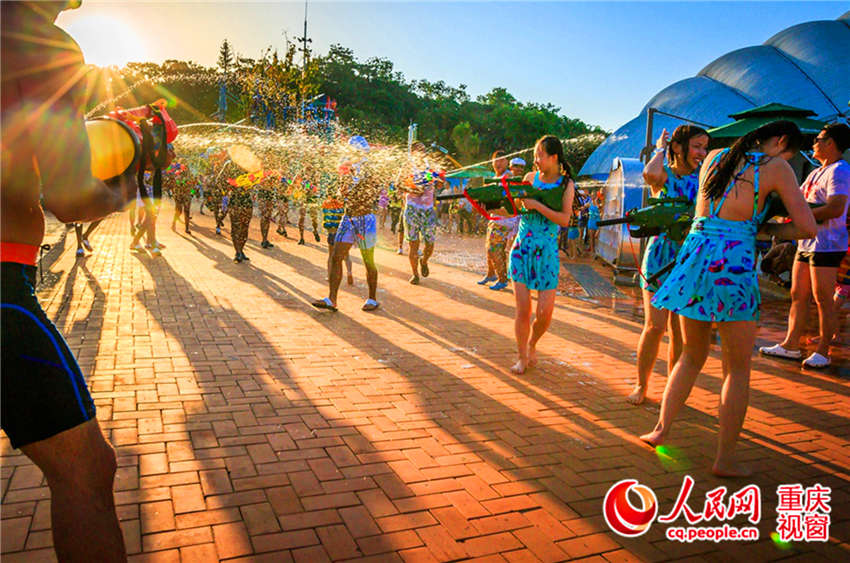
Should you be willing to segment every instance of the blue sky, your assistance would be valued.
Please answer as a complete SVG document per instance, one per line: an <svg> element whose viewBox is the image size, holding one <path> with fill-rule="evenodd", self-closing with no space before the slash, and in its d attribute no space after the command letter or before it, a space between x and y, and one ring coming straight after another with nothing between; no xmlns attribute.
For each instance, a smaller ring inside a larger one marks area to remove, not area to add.
<svg viewBox="0 0 850 563"><path fill-rule="evenodd" d="M409 79L443 80L450 85L466 84L473 97L501 85L522 101L550 102L561 108L563 113L612 130L634 117L652 95L671 83L693 75L717 57L731 50L761 43L788 26L817 19L836 19L850 8L848 2L622 2L520 2L341 2L310 2L308 31L314 50L322 54L335 42L352 49L358 58L381 57L389 59ZM85 0L82 8L62 14L58 23L75 37L92 63L100 55L117 55L119 43L129 59L161 62L167 58L187 59L213 66L221 42L226 36L241 55L255 58L267 45L283 50L283 32L295 37L302 32L304 3L104 2Z"/></svg>

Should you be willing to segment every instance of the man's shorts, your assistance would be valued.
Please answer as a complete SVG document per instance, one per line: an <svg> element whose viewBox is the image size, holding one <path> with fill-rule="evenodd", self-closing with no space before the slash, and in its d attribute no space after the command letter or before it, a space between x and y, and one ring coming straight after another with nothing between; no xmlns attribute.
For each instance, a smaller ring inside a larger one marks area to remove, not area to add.
<svg viewBox="0 0 850 563"><path fill-rule="evenodd" d="M341 221L335 237L335 242L355 244L362 250L367 250L375 247L377 236L377 223L375 214L369 214L361 216L349 216L345 214Z"/></svg>
<svg viewBox="0 0 850 563"><path fill-rule="evenodd" d="M406 236L406 240L412 242L420 240L420 235L425 244L431 244L435 243L437 219L436 212L433 207L421 207L410 203L406 205L404 217Z"/></svg>
<svg viewBox="0 0 850 563"><path fill-rule="evenodd" d="M46 316L34 294L36 267L12 262L4 262L0 268L2 272L2 305L0 343L2 347L2 367L0 371L2 402L2 427L10 439L12 447L17 448L48 438L86 422L95 417L95 407L80 369L65 341L54 325Z"/></svg>
<svg viewBox="0 0 850 563"><path fill-rule="evenodd" d="M829 252L818 252L800 251L798 250L795 257L796 261L808 264L813 267L839 267L847 251Z"/></svg>

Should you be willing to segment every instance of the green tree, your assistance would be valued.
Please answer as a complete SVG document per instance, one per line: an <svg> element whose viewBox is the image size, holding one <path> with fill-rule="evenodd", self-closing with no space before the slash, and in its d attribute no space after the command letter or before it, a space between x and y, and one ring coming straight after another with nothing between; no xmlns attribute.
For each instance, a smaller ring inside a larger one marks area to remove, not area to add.
<svg viewBox="0 0 850 563"><path fill-rule="evenodd" d="M218 66L226 77L233 62L233 52L227 39L224 39L219 51Z"/></svg>
<svg viewBox="0 0 850 563"><path fill-rule="evenodd" d="M451 139L462 161L466 163L472 162L479 152L481 142L478 134L472 131L472 127L467 120L456 125L452 130L451 135Z"/></svg>

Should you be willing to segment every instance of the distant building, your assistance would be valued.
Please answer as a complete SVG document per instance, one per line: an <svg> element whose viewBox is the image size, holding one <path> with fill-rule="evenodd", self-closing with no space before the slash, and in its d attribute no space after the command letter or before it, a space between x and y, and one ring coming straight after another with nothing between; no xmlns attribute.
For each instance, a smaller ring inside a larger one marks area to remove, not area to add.
<svg viewBox="0 0 850 563"><path fill-rule="evenodd" d="M834 21L813 21L793 26L776 34L763 45L749 47L730 52L712 62L695 76L670 85L651 99L636 118L619 128L602 143L586 161L579 174L602 179L607 177L615 157L637 158L645 143L647 111L650 107L713 127L732 122L731 114L773 102L812 110L820 120L829 122L839 120L848 121L850 96L850 11ZM653 122L653 143L664 127L670 132L685 121L656 113Z"/></svg>

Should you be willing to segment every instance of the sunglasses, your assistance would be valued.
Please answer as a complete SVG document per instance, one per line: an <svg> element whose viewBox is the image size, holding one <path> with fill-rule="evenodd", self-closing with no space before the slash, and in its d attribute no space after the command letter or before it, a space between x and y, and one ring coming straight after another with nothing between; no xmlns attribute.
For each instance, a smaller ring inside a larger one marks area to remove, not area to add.
<svg viewBox="0 0 850 563"><path fill-rule="evenodd" d="M826 141L830 139L829 137L825 136L817 136L819 137L815 137L814 142L817 143L821 143Z"/></svg>

